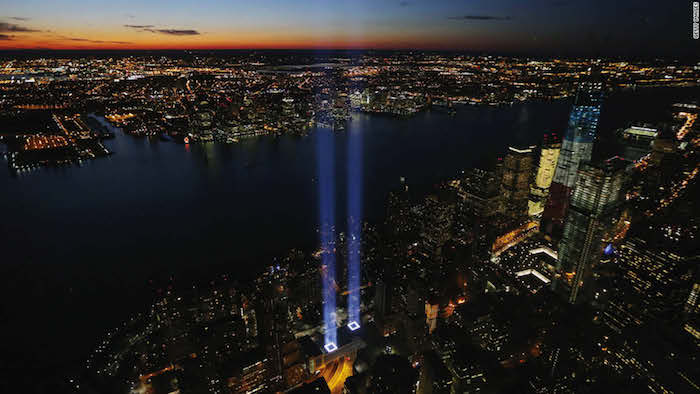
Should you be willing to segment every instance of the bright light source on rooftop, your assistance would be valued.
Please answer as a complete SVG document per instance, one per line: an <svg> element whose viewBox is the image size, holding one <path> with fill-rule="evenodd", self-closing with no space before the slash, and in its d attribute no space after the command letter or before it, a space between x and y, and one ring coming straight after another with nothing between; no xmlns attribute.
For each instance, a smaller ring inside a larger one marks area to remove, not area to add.
<svg viewBox="0 0 700 394"><path fill-rule="evenodd" d="M324 347L327 353L330 353L336 350L337 350L337 348L336 344L331 342L332 343L327 343Z"/></svg>

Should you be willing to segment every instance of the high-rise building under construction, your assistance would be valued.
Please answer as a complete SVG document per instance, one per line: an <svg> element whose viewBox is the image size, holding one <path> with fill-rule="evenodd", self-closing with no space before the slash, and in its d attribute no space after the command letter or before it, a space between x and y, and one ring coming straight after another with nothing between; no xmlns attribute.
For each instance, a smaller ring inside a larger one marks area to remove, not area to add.
<svg viewBox="0 0 700 394"><path fill-rule="evenodd" d="M569 118L568 126L565 133L558 159L553 181L549 191L549 195L543 216L544 227L548 233L559 233L567 213L569 200L576 183L577 172L582 163L590 161L592 157L593 147L597 131L603 97L603 86L601 82L588 81L580 83Z"/></svg>
<svg viewBox="0 0 700 394"><path fill-rule="evenodd" d="M583 164L579 170L576 184L571 199L571 203L559 248L558 255L557 273L552 285L554 290L565 297L571 303L578 303L590 296L593 286L593 272L604 250L603 240L605 232L609 230L615 209L619 206L621 192L625 178L625 167L629 163L620 158L616 157L597 164Z"/></svg>

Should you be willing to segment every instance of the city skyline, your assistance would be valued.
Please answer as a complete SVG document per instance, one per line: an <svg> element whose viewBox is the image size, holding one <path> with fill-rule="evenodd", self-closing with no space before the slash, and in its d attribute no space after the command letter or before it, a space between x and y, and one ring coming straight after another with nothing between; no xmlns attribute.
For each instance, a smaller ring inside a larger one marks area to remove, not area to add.
<svg viewBox="0 0 700 394"><path fill-rule="evenodd" d="M0 22L0 196L0 252L0 321L8 340L0 344L0 392L139 394L302 394L607 393L686 393L700 388L700 199L700 59L696 54L700 1L683 1L661 7L653 1L485 0L297 1L57 1L29 1L4 4Z"/></svg>
<svg viewBox="0 0 700 394"><path fill-rule="evenodd" d="M429 2L420 1L356 2L349 4L331 4L321 1L293 3L276 1L222 3L208 0L194 3L185 1L140 3L136 2L115 3L106 1L86 2L75 0L44 4L32 1L3 5L4 15L0 16L0 50L21 49L90 49L113 50L178 49L406 49L476 51L514 53L584 55L687 56L694 54L698 47L691 37L691 4L682 2L660 7L651 1L595 2L588 4L564 0L510 1L456 3L447 1Z"/></svg>

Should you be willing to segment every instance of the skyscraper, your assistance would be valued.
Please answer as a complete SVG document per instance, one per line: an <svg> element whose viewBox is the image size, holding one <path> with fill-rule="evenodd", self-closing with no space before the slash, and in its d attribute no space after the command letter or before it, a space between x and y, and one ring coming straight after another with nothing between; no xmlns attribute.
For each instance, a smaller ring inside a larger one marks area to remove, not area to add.
<svg viewBox="0 0 700 394"><path fill-rule="evenodd" d="M374 303L375 319L381 320L389 313L391 312L392 296L392 284L390 280L386 279L379 279L375 284L375 294Z"/></svg>
<svg viewBox="0 0 700 394"><path fill-rule="evenodd" d="M700 314L700 283L694 283L694 284L688 295L686 302L684 306L684 312L692 315L696 315Z"/></svg>
<svg viewBox="0 0 700 394"><path fill-rule="evenodd" d="M549 196L543 216L546 229L550 234L559 232L568 209L569 198L576 183L577 172L582 162L587 162L591 160L594 142L597 130L603 96L602 83L590 81L580 83L570 115L567 129L563 141L558 159L553 181L549 191Z"/></svg>
<svg viewBox="0 0 700 394"><path fill-rule="evenodd" d="M501 189L503 208L505 215L511 219L517 221L527 216L528 210L528 200L533 162L533 147L519 148L509 147L509 151L504 160Z"/></svg>
<svg viewBox="0 0 700 394"><path fill-rule="evenodd" d="M576 184L571 197L570 207L559 247L557 273L552 285L554 290L564 296L571 303L578 303L587 297L592 289L593 269L600 259L604 248L602 241L605 232L608 228L612 213L618 205L625 174L624 170L628 162L618 157L614 157L598 164L584 164L579 170Z"/></svg>
<svg viewBox="0 0 700 394"><path fill-rule="evenodd" d="M472 256L473 261L485 261L489 259L492 245L499 229L494 223L495 216L500 213L501 205L500 187L499 183L500 167L495 171L487 171L480 169L471 169L467 171L462 179L458 193L457 214L457 221L464 229L466 238L471 238Z"/></svg>
<svg viewBox="0 0 700 394"><path fill-rule="evenodd" d="M543 212L545 203L553 180L562 144L557 135L553 133L544 135L540 156L539 164L535 179L530 189L530 198L528 204L528 215L535 216Z"/></svg>
<svg viewBox="0 0 700 394"><path fill-rule="evenodd" d="M579 87L574 105L570 114L568 126L563 142L554 178L554 182L561 184L569 188L574 187L578 168L582 162L590 161L599 120L602 100L602 82L583 82Z"/></svg>
<svg viewBox="0 0 700 394"><path fill-rule="evenodd" d="M455 205L442 199L435 195L429 195L425 200L422 221L422 227L420 235L422 248L428 256L435 256L440 254L442 246L450 239L454 215Z"/></svg>
<svg viewBox="0 0 700 394"><path fill-rule="evenodd" d="M412 206L408 186L405 182L405 178L401 177L401 189L390 192L388 198L386 217L386 224L387 230L392 239L396 239L405 248L407 242L413 242L417 232L417 224L414 216L411 211Z"/></svg>

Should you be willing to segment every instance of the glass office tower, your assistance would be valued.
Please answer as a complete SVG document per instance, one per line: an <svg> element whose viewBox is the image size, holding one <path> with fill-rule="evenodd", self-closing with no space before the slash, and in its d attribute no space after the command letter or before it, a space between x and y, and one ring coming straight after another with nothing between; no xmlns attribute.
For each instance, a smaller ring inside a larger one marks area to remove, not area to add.
<svg viewBox="0 0 700 394"><path fill-rule="evenodd" d="M619 206L621 192L625 176L624 170L628 162L618 157L614 157L599 164L583 164L579 170L577 180L573 192L565 226L559 246L557 273L552 285L554 290L565 297L571 303L577 303L588 298L593 288L593 270L599 261L604 249L603 240L604 235L610 228L614 220L616 210Z"/></svg>
<svg viewBox="0 0 700 394"><path fill-rule="evenodd" d="M563 139L552 184L549 191L549 198L546 205L543 216L545 228L550 234L559 232L567 213L569 200L576 182L577 172L581 164L591 160L594 142L597 130L603 96L603 87L601 82L593 82L587 81L580 84L570 115L567 129Z"/></svg>

